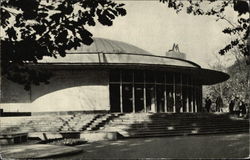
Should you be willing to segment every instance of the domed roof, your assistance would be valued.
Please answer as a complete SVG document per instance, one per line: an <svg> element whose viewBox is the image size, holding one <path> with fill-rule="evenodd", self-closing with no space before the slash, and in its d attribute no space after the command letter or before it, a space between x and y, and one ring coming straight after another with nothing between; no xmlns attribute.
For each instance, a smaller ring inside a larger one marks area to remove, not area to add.
<svg viewBox="0 0 250 160"><path fill-rule="evenodd" d="M169 71L180 72L191 74L197 77L202 84L213 84L227 80L229 77L227 74L220 72L212 70L203 69L197 64L193 62L186 60L184 55L180 55L180 52L170 51L168 53L175 56L160 56L154 55L149 52L130 44L118 41L101 38L93 38L93 42L90 46L84 45L80 46L75 50L73 49L68 51L65 57L58 56L57 58L45 57L39 61L39 65L47 65L47 67L73 67L100 68L104 68L108 69L113 68L138 69L163 70Z"/></svg>
<svg viewBox="0 0 250 160"><path fill-rule="evenodd" d="M115 53L117 54L122 53L126 53L145 54L152 54L148 52L131 44L126 43L119 41L106 39L104 38L93 38L93 43L90 45L82 45L75 50L75 48L67 52L70 53Z"/></svg>
<svg viewBox="0 0 250 160"><path fill-rule="evenodd" d="M76 49L72 49L68 51L65 57L58 56L57 58L45 57L38 63L54 63L58 64L62 63L75 64L110 64L108 65L117 64L136 64L141 65L139 64L156 65L161 65L191 67L200 68L200 66L190 61L179 59L175 57L170 57L158 56L154 55L149 52L135 46L127 43L114 40L111 40L103 38L93 38L94 42L90 45L82 45Z"/></svg>

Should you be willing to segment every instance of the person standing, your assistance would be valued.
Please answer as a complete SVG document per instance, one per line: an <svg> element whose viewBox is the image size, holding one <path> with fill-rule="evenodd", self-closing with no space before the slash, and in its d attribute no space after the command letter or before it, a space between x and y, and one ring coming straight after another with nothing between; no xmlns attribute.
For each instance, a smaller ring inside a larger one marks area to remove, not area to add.
<svg viewBox="0 0 250 160"><path fill-rule="evenodd" d="M240 110L240 116L245 117L246 113L246 105L243 99L242 101L241 99L240 104L240 108L239 106Z"/></svg>
<svg viewBox="0 0 250 160"><path fill-rule="evenodd" d="M218 96L216 100L216 112L220 112L221 108L222 110L223 105L223 101L221 97L222 96Z"/></svg>
<svg viewBox="0 0 250 160"><path fill-rule="evenodd" d="M234 112L239 118L240 110L240 102L239 97L236 97L235 102L234 108Z"/></svg>
<svg viewBox="0 0 250 160"><path fill-rule="evenodd" d="M173 112L174 99L171 93L169 93L167 99L167 111L169 112Z"/></svg>
<svg viewBox="0 0 250 160"><path fill-rule="evenodd" d="M182 106L182 99L180 94L178 94L180 93L176 94L176 113L180 113Z"/></svg>
<svg viewBox="0 0 250 160"><path fill-rule="evenodd" d="M208 113L209 112L210 112L211 105L212 103L211 99L207 96L205 100L205 107Z"/></svg>
<svg viewBox="0 0 250 160"><path fill-rule="evenodd" d="M229 112L230 114L234 114L234 111L235 99L232 97L229 104Z"/></svg>

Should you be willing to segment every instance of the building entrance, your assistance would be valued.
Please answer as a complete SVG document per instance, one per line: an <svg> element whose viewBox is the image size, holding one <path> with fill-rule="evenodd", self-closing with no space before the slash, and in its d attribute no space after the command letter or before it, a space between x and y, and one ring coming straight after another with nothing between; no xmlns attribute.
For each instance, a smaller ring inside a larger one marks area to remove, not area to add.
<svg viewBox="0 0 250 160"><path fill-rule="evenodd" d="M135 94L135 112L143 112L144 110L144 86L141 84L137 84L134 86Z"/></svg>
<svg viewBox="0 0 250 160"><path fill-rule="evenodd" d="M133 98L132 89L132 85L130 84L124 84L122 87L122 108L123 112L127 113L129 112L133 112Z"/></svg>
<svg viewBox="0 0 250 160"><path fill-rule="evenodd" d="M193 83L195 82L192 78L187 76L180 73L153 72L147 71L137 71L129 70L121 71L111 71L110 76L110 82L109 86L110 96L110 111L113 112L131 113L132 112L151 112L155 113L178 112L197 112L201 106L202 89L200 85Z"/></svg>

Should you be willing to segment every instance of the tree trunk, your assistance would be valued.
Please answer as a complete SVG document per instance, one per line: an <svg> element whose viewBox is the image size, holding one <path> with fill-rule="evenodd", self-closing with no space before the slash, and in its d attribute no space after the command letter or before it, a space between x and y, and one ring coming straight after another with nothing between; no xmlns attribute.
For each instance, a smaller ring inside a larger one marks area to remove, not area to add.
<svg viewBox="0 0 250 160"><path fill-rule="evenodd" d="M250 103L250 92L249 94L250 90L250 65L247 65L246 68L246 73L247 71L246 77L246 81L245 96L245 100L249 105Z"/></svg>

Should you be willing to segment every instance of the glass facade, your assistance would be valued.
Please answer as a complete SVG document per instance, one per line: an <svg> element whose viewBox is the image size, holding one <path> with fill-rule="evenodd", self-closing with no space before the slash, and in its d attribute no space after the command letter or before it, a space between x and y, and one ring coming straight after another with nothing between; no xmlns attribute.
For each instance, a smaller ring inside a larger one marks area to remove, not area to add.
<svg viewBox="0 0 250 160"><path fill-rule="evenodd" d="M194 76L192 76L178 72L163 72L143 70L110 70L110 100L111 112L142 112L165 113L172 112L176 113L185 112L201 112L202 102L202 86L198 84Z"/></svg>

